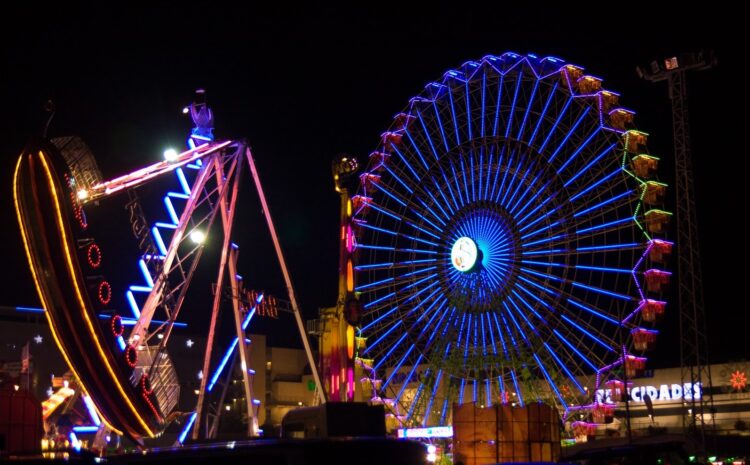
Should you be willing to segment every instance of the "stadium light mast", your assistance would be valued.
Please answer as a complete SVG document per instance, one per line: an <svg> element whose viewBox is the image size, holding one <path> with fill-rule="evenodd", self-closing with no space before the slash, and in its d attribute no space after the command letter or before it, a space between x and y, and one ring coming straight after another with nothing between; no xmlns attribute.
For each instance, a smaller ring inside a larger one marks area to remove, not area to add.
<svg viewBox="0 0 750 465"><path fill-rule="evenodd" d="M683 405L688 408L687 415L682 415L683 425L694 428L700 442L705 447L706 426L715 427L704 300L697 219L696 214L692 156L691 151L687 87L687 72L711 69L718 63L712 50L673 56L660 61L652 61L648 67L637 67L636 71L641 78L653 82L667 81L672 108L673 131L674 141L677 226L678 286L681 379L683 386L700 386L700 395L684 395ZM686 424L689 417L690 423Z"/></svg>

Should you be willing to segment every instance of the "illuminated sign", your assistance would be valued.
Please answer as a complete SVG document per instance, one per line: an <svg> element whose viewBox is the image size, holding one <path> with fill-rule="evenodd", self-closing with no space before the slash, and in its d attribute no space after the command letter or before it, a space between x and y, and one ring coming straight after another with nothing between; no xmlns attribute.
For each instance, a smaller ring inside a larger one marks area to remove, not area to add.
<svg viewBox="0 0 750 465"><path fill-rule="evenodd" d="M398 438L449 438L453 436L453 430L452 426L438 426L436 427L402 429L398 429Z"/></svg>
<svg viewBox="0 0 750 465"><path fill-rule="evenodd" d="M451 251L451 261L453 265L458 271L465 272L471 270L476 263L478 256L478 250L475 242L471 239L467 237L460 237L454 244Z"/></svg>
<svg viewBox="0 0 750 465"><path fill-rule="evenodd" d="M700 399L702 394L701 387L701 383L686 383L684 384L662 384L657 387L652 385L632 387L629 391L630 401L636 403L644 403L644 395L648 395L652 401L666 401ZM614 403L612 397L612 389L599 389L596 393L596 402L601 403Z"/></svg>

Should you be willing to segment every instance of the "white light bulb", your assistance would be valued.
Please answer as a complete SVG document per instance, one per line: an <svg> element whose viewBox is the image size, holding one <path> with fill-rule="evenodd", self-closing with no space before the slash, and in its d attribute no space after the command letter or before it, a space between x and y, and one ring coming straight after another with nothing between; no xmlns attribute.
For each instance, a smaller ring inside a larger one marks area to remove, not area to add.
<svg viewBox="0 0 750 465"><path fill-rule="evenodd" d="M175 149L171 148L165 150L163 155L166 161L171 162L176 160L179 154L178 153Z"/></svg>

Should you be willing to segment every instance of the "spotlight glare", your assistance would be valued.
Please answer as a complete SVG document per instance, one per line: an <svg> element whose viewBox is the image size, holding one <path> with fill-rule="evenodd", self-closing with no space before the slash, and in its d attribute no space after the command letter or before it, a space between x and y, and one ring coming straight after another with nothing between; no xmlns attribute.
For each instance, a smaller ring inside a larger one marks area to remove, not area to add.
<svg viewBox="0 0 750 465"><path fill-rule="evenodd" d="M193 242L197 244L201 244L205 241L206 237L204 233L199 230L197 230L190 233L190 238Z"/></svg>
<svg viewBox="0 0 750 465"><path fill-rule="evenodd" d="M174 149L172 148L168 148L170 149L165 150L163 154L166 161L171 162L176 160L178 156L178 152Z"/></svg>

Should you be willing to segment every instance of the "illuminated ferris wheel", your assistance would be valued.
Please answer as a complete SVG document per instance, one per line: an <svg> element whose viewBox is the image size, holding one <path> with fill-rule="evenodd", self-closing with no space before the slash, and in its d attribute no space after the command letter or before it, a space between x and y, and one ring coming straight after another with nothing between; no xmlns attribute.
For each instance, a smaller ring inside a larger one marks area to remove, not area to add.
<svg viewBox="0 0 750 465"><path fill-rule="evenodd" d="M469 62L428 84L394 120L370 159L353 202L357 237L356 288L365 309L360 328L359 363L368 373L374 397L393 407L392 413L405 425L449 425L452 403L474 402L485 405L546 400L565 410L589 394L580 376L592 375L599 384L636 375L646 363L639 353L653 345L657 332L646 327L664 312L665 303L658 298L670 275L659 268L673 245L658 238L671 214L659 209L666 186L652 179L659 161L645 152L647 135L632 128L633 112L618 107L618 94L601 88L601 79L583 74L583 69L555 58L509 53Z"/></svg>

